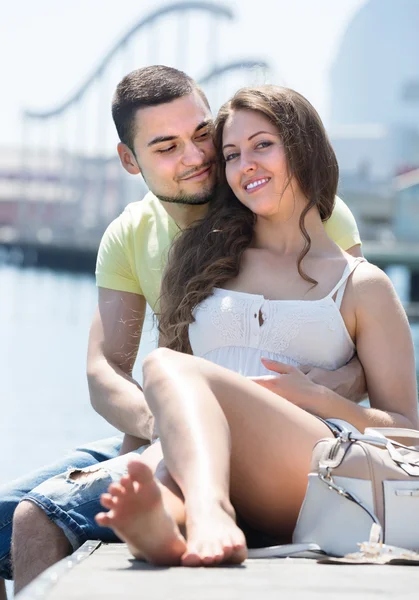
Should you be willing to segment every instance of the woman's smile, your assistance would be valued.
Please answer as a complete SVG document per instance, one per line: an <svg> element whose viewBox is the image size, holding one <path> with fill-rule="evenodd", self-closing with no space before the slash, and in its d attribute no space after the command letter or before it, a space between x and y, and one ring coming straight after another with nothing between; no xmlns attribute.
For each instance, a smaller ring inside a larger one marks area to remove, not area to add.
<svg viewBox="0 0 419 600"><path fill-rule="evenodd" d="M285 150L277 129L265 116L256 111L237 110L230 115L225 124L223 136L223 150L227 180L236 197L256 214L272 215L280 210L284 193L289 183L289 173ZM255 199L264 200L261 205L258 201L257 206L250 200L250 196Z"/></svg>
<svg viewBox="0 0 419 600"><path fill-rule="evenodd" d="M267 185L270 182L271 178L269 177L262 177L258 178L254 177L246 182L243 187L247 193L251 194L256 192Z"/></svg>

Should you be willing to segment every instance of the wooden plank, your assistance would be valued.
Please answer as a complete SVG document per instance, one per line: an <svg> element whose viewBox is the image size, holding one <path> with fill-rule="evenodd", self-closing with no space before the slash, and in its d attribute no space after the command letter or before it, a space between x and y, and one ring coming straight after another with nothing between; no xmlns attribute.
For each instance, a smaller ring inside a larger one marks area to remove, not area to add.
<svg viewBox="0 0 419 600"><path fill-rule="evenodd" d="M16 596L23 600L31 600L47 598L53 587L67 573L87 558L101 545L100 541L89 540L82 545L78 550L71 555L60 561L45 571L40 575L29 585Z"/></svg>
<svg viewBox="0 0 419 600"><path fill-rule="evenodd" d="M104 600L120 598L124 600L241 600L270 600L287 599L298 600L334 598L341 600L353 600L354 595L363 600L401 597L405 600L419 597L419 567L410 566L368 565L320 565L315 560L294 558L278 559L253 559L240 566L224 566L213 568L157 568L134 560L124 544L104 544L80 560L75 560L72 568L68 569L44 595L34 582L19 595L17 600L32 600L44 598L48 600Z"/></svg>

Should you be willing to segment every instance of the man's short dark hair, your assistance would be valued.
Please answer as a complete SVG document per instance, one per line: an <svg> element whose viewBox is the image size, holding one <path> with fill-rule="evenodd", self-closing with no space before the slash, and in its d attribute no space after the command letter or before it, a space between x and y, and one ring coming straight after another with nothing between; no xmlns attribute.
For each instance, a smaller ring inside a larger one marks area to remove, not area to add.
<svg viewBox="0 0 419 600"><path fill-rule="evenodd" d="M195 81L183 72L174 68L161 65L154 65L135 70L124 77L118 85L112 101L112 115L120 140L134 152L133 144L135 133L134 122L136 113L138 109L154 106L169 102L190 94L196 90L209 108L209 103L204 93Z"/></svg>

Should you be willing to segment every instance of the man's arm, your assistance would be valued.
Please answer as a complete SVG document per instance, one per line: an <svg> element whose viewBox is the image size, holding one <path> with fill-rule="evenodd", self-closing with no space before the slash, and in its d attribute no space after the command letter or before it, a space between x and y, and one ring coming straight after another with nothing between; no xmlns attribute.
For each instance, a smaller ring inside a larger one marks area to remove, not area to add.
<svg viewBox="0 0 419 600"><path fill-rule="evenodd" d="M132 377L132 371L137 355L146 309L146 302L143 296L127 292L116 291L99 287L99 296L98 307L94 316L89 337L87 364L87 373L91 402L94 409L110 423L124 433L139 439L136 444L126 436L125 444L129 450L138 447L150 439L153 431L153 418L140 386Z"/></svg>
<svg viewBox="0 0 419 600"><path fill-rule="evenodd" d="M315 367L307 369L301 369L306 373L310 380L356 403L358 403L366 397L367 391L366 380L364 370L356 355L347 364L336 370L332 371Z"/></svg>

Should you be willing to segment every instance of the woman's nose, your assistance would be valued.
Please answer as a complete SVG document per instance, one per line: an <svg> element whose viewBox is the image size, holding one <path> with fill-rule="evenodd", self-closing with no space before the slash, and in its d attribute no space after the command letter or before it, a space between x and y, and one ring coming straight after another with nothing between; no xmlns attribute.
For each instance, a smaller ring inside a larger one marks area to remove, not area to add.
<svg viewBox="0 0 419 600"><path fill-rule="evenodd" d="M242 154L241 159L241 168L243 172L255 171L257 167L255 162L252 158Z"/></svg>

